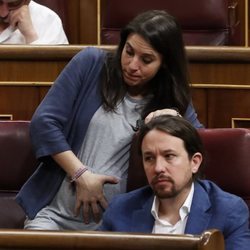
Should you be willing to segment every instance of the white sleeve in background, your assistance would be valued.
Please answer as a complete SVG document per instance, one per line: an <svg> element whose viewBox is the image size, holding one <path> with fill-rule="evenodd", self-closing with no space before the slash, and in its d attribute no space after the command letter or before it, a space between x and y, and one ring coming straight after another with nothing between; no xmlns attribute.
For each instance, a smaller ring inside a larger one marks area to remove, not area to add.
<svg viewBox="0 0 250 250"><path fill-rule="evenodd" d="M67 44L69 43L64 31L61 19L59 17L55 12L45 6L43 6L32 1L31 1L29 5L32 21L35 29L36 29L39 38L35 41L30 44L51 44L49 45L58 44Z"/></svg>
<svg viewBox="0 0 250 250"><path fill-rule="evenodd" d="M47 7L39 4L33 1L31 1L29 5L30 12L33 25L37 33L39 38L35 41L30 44L35 45L50 45L69 44L68 40L64 31L61 19L56 13ZM18 29L12 29L9 27L0 34L0 44L26 44L24 37Z"/></svg>

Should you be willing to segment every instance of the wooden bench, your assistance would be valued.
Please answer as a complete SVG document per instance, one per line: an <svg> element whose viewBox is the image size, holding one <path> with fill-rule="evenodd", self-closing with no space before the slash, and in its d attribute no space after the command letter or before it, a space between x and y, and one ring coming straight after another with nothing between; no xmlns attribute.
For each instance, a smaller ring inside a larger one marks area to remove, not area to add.
<svg viewBox="0 0 250 250"><path fill-rule="evenodd" d="M200 235L174 235L152 234L137 234L86 231L48 231L14 230L0 230L0 250L5 249L19 250L24 249L35 250L52 250L56 249L65 250L77 249L106 250L216 250L224 250L224 240L222 234L216 230L212 230L206 231Z"/></svg>

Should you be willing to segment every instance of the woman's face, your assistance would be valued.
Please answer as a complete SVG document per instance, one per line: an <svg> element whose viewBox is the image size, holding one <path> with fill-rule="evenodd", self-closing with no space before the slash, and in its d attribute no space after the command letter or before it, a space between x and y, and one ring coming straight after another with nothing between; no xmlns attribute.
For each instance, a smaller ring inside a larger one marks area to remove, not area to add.
<svg viewBox="0 0 250 250"><path fill-rule="evenodd" d="M125 45L122 52L121 59L121 64L122 68L123 78L129 89L138 88L138 87L142 89L157 73L161 66L162 62L162 56L154 49L152 47L148 42L144 40L144 38L137 34L133 33L128 36L128 37Z"/></svg>

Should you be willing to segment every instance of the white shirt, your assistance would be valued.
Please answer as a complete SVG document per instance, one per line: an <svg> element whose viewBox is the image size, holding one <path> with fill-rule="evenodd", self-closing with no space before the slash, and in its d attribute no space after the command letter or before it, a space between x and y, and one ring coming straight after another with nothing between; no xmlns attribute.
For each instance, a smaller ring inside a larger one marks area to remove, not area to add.
<svg viewBox="0 0 250 250"><path fill-rule="evenodd" d="M174 225L170 224L168 221L160 219L158 215L159 205L159 200L155 195L151 211L152 214L155 219L155 223L153 228L152 233L163 234L184 234L185 229L187 220L189 215L193 198L194 190L194 185L193 182L188 196L182 206L179 210L179 214L181 219Z"/></svg>
<svg viewBox="0 0 250 250"><path fill-rule="evenodd" d="M68 44L68 40L65 34L60 17L53 11L45 6L39 4L31 0L29 7L31 17L33 25L37 33L39 38L35 41L30 44L49 45L64 44ZM0 44L26 44L25 39L21 32L17 29L13 29L13 28L9 26L4 30L0 34Z"/></svg>

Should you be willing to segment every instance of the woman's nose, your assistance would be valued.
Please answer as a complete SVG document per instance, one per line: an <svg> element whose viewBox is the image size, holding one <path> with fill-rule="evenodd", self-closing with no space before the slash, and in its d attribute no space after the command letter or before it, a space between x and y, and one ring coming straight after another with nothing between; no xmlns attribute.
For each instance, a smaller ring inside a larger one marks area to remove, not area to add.
<svg viewBox="0 0 250 250"><path fill-rule="evenodd" d="M130 62L129 67L133 70L138 70L139 68L139 62L137 58L135 57L133 57Z"/></svg>

